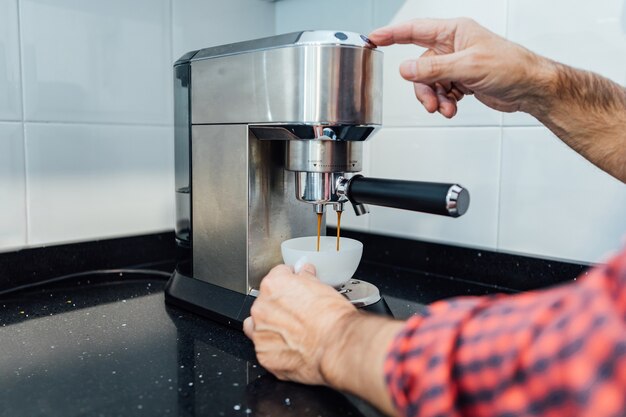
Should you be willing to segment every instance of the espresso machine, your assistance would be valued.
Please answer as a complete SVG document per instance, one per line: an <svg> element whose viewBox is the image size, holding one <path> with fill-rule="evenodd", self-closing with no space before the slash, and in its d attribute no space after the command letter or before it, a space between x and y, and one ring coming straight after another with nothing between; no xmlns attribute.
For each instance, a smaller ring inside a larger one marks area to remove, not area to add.
<svg viewBox="0 0 626 417"><path fill-rule="evenodd" d="M369 204L457 217L465 213L469 205L469 192L459 185L369 178L361 176L363 142L374 134L382 123L382 52L363 35L347 32L323 31L304 31L188 52L174 64L175 111L176 240L180 261L164 292L167 302L235 327L241 327L258 292L260 281L273 266L282 263L280 243L289 238L317 235L316 212L341 211L350 204L358 216L367 213ZM389 311L376 286L356 278L338 290L356 306L383 313Z"/></svg>

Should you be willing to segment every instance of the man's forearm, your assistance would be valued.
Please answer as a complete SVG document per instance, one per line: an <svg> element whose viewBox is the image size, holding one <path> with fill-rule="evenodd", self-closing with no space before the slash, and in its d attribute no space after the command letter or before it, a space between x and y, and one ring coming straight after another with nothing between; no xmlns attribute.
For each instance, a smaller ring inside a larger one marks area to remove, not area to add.
<svg viewBox="0 0 626 417"><path fill-rule="evenodd" d="M329 335L332 341L322 361L322 374L329 385L334 388L351 393L365 399L384 412L389 415L397 415L387 388L384 376L384 363L389 348L395 336L405 327L403 322L359 312L355 312L351 316L336 325L336 334Z"/></svg>
<svg viewBox="0 0 626 417"><path fill-rule="evenodd" d="M575 69L546 59L542 68L537 75L537 84L543 86L543 93L535 95L522 109L534 116L569 146L598 167L621 181L626 183L626 89L619 85L599 75L586 71Z"/></svg>

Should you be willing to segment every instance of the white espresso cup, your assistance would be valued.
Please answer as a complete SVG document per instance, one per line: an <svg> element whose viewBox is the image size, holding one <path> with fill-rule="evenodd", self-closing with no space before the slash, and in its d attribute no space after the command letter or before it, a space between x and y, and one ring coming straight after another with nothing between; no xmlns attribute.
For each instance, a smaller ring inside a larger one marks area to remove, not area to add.
<svg viewBox="0 0 626 417"><path fill-rule="evenodd" d="M317 241L317 235L286 240L281 245L282 256L285 264L293 267L297 274L303 265L308 263L315 266L317 277L323 282L334 287L338 288L352 278L360 262L364 245L359 241L348 238L340 238L340 250L337 252L336 245L337 241L336 237L326 236L320 236L320 251L316 251Z"/></svg>

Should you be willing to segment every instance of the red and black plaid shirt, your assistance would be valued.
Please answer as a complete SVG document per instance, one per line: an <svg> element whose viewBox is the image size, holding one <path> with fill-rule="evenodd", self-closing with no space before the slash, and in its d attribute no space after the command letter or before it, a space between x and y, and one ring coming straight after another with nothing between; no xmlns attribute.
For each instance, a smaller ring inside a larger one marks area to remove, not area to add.
<svg viewBox="0 0 626 417"><path fill-rule="evenodd" d="M586 276L574 282L547 290L503 296L457 298L432 304L424 317L413 317L391 345L385 364L387 386L397 409L404 416L435 416L439 417L482 416L514 417L519 416L626 416L626 250L605 265L595 268Z"/></svg>

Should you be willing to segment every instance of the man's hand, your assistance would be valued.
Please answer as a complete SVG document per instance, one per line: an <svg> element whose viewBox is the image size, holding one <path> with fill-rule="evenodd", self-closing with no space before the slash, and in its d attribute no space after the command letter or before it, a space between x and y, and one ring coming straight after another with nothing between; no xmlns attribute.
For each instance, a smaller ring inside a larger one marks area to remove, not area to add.
<svg viewBox="0 0 626 417"><path fill-rule="evenodd" d="M540 73L550 70L551 62L489 31L472 20L462 18L451 20L417 19L405 23L376 30L369 35L371 41L380 46L395 44L413 44L428 48L420 58L406 61L399 67L402 77L413 82L416 97L430 113L437 111L450 119L457 113L457 102L467 94L474 94L477 99L493 109L508 112L521 110L528 111L533 105L534 92L542 88L543 77Z"/></svg>
<svg viewBox="0 0 626 417"><path fill-rule="evenodd" d="M244 332L254 342L259 363L280 379L319 385L331 385L329 371L324 367L330 359L326 355L332 344L340 343L342 333L351 317L357 314L356 309L332 287L322 284L315 276L315 268L307 263L299 274L294 274L290 267L283 265L276 266L261 282L259 295L251 309L251 316L244 321Z"/></svg>
<svg viewBox="0 0 626 417"><path fill-rule="evenodd" d="M260 364L280 379L310 384L324 385L350 392L367 400L389 415L396 414L386 387L383 366L387 351L394 337L404 326L403 322L359 312L333 288L321 283L315 276L315 268L311 265L305 265L299 274L295 274L289 266L278 265L261 282L259 295L251 309L251 316L244 321L244 332L253 341Z"/></svg>
<svg viewBox="0 0 626 417"><path fill-rule="evenodd" d="M598 167L626 183L626 89L610 80L593 73L572 68L542 57L491 32L469 19L439 20L417 19L409 22L376 30L370 34L370 40L381 47L395 43L419 45L428 48L420 58L403 62L400 68L401 77L413 82L416 97L430 113L437 111L449 118L456 114L458 101L466 94L474 94L477 99L491 108L504 112L523 111L534 116L569 146Z"/></svg>

